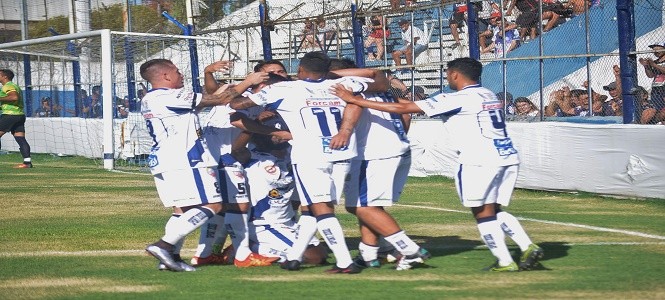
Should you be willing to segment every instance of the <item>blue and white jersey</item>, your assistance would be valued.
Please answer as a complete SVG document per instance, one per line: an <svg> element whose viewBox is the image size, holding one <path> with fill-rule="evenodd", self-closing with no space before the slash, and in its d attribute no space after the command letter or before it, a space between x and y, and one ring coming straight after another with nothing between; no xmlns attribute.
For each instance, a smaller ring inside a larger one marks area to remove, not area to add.
<svg viewBox="0 0 665 300"><path fill-rule="evenodd" d="M290 198L294 190L294 181L287 168L287 162L279 159L271 154L252 150L252 156L249 162L245 166L245 170L250 190L250 196L252 205L250 217L250 221L255 225L263 225L283 223L293 220L295 213L291 205Z"/></svg>
<svg viewBox="0 0 665 300"><path fill-rule="evenodd" d="M441 117L445 122L452 141L459 154L459 164L487 166L502 166L518 164L519 160L518 154L508 134L505 121L502 101L498 100L493 92L478 85L472 85L454 93L442 94L420 101L414 102L430 117Z"/></svg>
<svg viewBox="0 0 665 300"><path fill-rule="evenodd" d="M355 135L352 135L348 146L341 149L334 150L329 147L331 138L337 134L341 123L346 103L336 96L330 93L331 87L336 84L340 84L357 93L364 91L371 79L358 77L345 77L340 79L315 81L303 80L279 82L264 88L258 93L250 95L249 98L258 105L266 107L271 110L276 110L282 117L289 128L294 140L290 141L292 146L291 159L294 164L305 163L318 163L331 162L350 159L356 156L356 148Z"/></svg>
<svg viewBox="0 0 665 300"><path fill-rule="evenodd" d="M146 122L149 133L153 140L153 144L149 158L149 164L152 174L158 174L168 171L217 166L216 162L210 153L205 142L202 137L202 132L195 108L201 100L202 95L187 89L155 89L148 92L142 101L142 114Z"/></svg>
<svg viewBox="0 0 665 300"><path fill-rule="evenodd" d="M358 151L358 159L366 160L370 160L394 157L401 155L409 150L410 144L400 114L384 112L365 108L363 111L355 129ZM372 101L383 102L396 102L395 98L390 93L369 93L364 95L365 99Z"/></svg>

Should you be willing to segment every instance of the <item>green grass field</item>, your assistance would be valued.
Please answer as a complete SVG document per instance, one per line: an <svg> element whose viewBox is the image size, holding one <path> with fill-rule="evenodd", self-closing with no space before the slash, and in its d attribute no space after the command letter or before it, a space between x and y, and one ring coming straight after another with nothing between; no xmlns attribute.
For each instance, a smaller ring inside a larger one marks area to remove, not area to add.
<svg viewBox="0 0 665 300"><path fill-rule="evenodd" d="M287 272L276 266L260 268L238 269L232 266L208 266L189 273L156 271L156 259L145 255L142 248L162 236L164 223L171 213L160 204L150 175L145 172L108 172L90 160L72 157L61 158L48 155L35 155L33 169L12 169L20 160L19 154L0 155L0 193L5 210L0 219L0 299L256 299L479 299L665 299L665 199L642 200L605 198L583 193L570 194L517 190L508 211L519 217L533 240L544 248L546 254L542 270L513 273L489 273L480 270L494 262L493 255L481 244L473 217L459 203L451 180L442 177L410 178L400 204L390 209L405 231L434 255L425 267L398 272L388 265L353 275L332 275L322 272L330 267L309 267L299 272ZM353 217L339 208L338 213L354 256L357 252L358 234ZM188 259L193 253L198 234L188 236L183 256ZM509 241L512 250L518 249Z"/></svg>

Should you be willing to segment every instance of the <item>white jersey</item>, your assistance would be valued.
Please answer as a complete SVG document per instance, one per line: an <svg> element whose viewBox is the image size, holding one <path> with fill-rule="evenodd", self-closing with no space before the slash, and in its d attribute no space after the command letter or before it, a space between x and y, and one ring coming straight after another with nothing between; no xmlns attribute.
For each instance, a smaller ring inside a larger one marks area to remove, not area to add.
<svg viewBox="0 0 665 300"><path fill-rule="evenodd" d="M294 186L293 177L289 174L286 162L277 158L271 154L252 150L252 156L249 162L245 166L245 171L249 186L252 205L250 217L250 221L255 225L263 225L283 223L293 220L295 213L291 205L290 198L294 190Z"/></svg>
<svg viewBox="0 0 665 300"><path fill-rule="evenodd" d="M472 85L454 93L442 94L420 101L414 102L430 117L440 116L446 123L446 127L459 154L459 164L486 166L504 166L518 164L519 160L518 154L508 134L505 121L502 101L498 100L493 92L478 85Z"/></svg>
<svg viewBox="0 0 665 300"><path fill-rule="evenodd" d="M217 166L216 162L210 153L204 140L195 107L200 103L202 95L191 90L182 88L183 89L155 89L148 92L142 101L142 113L147 125L149 133L153 140L153 144L149 158L149 165L153 174L157 174L168 171Z"/></svg>
<svg viewBox="0 0 665 300"><path fill-rule="evenodd" d="M291 157L293 164L306 163L323 163L350 159L356 156L356 149L355 134L352 135L348 146L341 149L331 149L329 146L331 138L337 134L341 123L346 102L329 92L334 84L341 84L355 92L363 92L367 87L366 83L372 79L356 77L345 77L340 79L315 81L303 80L279 82L264 88L258 93L250 95L249 98L258 105L265 106L272 110L276 110L282 117L289 128L294 140L290 141L292 146Z"/></svg>
<svg viewBox="0 0 665 300"><path fill-rule="evenodd" d="M358 147L358 159L366 160L370 160L386 158L398 156L408 151L410 146L400 114L384 112L372 109L364 109L356 126L355 130ZM391 94L387 93L373 93L364 95L367 100L381 102L396 102Z"/></svg>

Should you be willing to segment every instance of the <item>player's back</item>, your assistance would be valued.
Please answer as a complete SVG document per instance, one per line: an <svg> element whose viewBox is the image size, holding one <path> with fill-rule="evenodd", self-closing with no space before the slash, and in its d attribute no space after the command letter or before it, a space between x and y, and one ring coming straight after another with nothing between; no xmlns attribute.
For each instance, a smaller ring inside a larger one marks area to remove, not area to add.
<svg viewBox="0 0 665 300"><path fill-rule="evenodd" d="M384 112L372 109L364 109L355 129L356 137L358 145L358 158L367 160L385 158L398 156L409 150L410 145L400 114ZM368 100L380 102L396 102L391 93L367 93L364 97Z"/></svg>
<svg viewBox="0 0 665 300"><path fill-rule="evenodd" d="M266 105L267 109L275 110L280 113L288 126L293 137L292 144L292 163L311 162L329 162L349 159L356 156L356 145L354 135L350 139L349 145L341 149L331 149L329 145L332 137L336 135L341 124L346 102L329 92L334 84L341 84L355 91L363 91L366 87L366 79L354 77L346 77L341 79L316 81L302 80L276 83L263 89L258 93L249 97L259 105Z"/></svg>

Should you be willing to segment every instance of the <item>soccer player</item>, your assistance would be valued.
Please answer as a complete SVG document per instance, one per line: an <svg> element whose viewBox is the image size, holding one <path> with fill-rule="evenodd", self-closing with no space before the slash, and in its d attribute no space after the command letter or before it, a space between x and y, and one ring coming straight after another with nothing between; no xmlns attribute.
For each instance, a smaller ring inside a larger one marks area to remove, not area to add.
<svg viewBox="0 0 665 300"><path fill-rule="evenodd" d="M380 235L400 252L401 256L396 265L396 270L407 270L431 257L430 253L410 239L384 207L389 206L398 201L407 178L411 163L410 146L405 129L410 121L410 115L402 114L388 113L372 109L364 109L355 129L358 146L358 156L351 160L349 176L345 186L345 205L347 210L358 218L361 232L361 241L358 248L361 255L355 260L356 264L366 267L381 267L378 257ZM349 60L334 60L332 69L341 75L352 75L355 64ZM385 93L366 93L364 99L381 102L397 102L391 93ZM351 70L350 74L343 74L344 70ZM342 96L349 97L354 95L349 93Z"/></svg>
<svg viewBox="0 0 665 300"><path fill-rule="evenodd" d="M250 203L247 185L242 166L230 155L232 142L238 135L240 131L238 127L248 130L247 126L251 127L251 130L266 134L276 131L271 128L254 124L252 120L245 118L232 118L231 115L242 116L227 105L214 106L208 114L203 133L211 152L218 162L220 167L219 179L224 207L224 216L219 214L210 219L202 228L198 246L195 255L191 260L192 265L217 264L225 264L227 259L213 251L215 245L222 245L228 232L231 238L236 254L233 262L238 267L270 266L275 259L262 256L252 252L249 247L249 240L247 232L247 226ZM218 61L204 68L204 78L206 93L212 93L221 88L213 76L214 72L226 69L231 65L229 61ZM244 91L250 88L258 89L258 84L269 78L269 73L257 72L248 75L246 79L233 88L239 91ZM276 76L276 80L283 80L283 76L271 75ZM229 88L228 84L222 88Z"/></svg>
<svg viewBox="0 0 665 300"><path fill-rule="evenodd" d="M482 64L471 58L460 58L448 62L446 73L450 88L458 92L438 95L421 101L402 103L385 103L367 100L351 95L343 86L336 86L335 93L346 101L360 106L393 113L424 113L431 117L443 117L457 147L459 165L455 179L457 191L463 205L470 208L477 222L477 226L482 239L498 261L486 270L500 272L532 269L544 255L543 250L532 242L516 218L500 208L509 204L516 180L520 161L517 153L508 134L504 117L503 105L492 92L478 85L482 70ZM506 234L516 242L522 251L519 265L514 262L505 243Z"/></svg>
<svg viewBox="0 0 665 300"><path fill-rule="evenodd" d="M293 245L296 238L297 226L295 222L295 212L290 201L295 185L289 166L290 159L289 154L290 145L286 140L262 134L253 134L243 131L234 142L232 154L243 164L249 187L249 192L252 204L249 227L250 244L253 252L266 256L279 257L281 261L286 261L286 252ZM326 260L327 252L318 239L312 236L302 262L309 264L323 264ZM270 116L262 123L280 130L289 130L279 114L275 114ZM250 151L247 146L249 142L253 147Z"/></svg>
<svg viewBox="0 0 665 300"><path fill-rule="evenodd" d="M316 219L316 226L301 227L312 231L305 234L301 229L297 241L302 239L309 241L317 229L336 258L336 264L328 273L357 273L361 271L353 262L348 249L341 226L334 213L334 205L338 197L334 193L334 183L331 176L331 169L335 161L347 160L356 156L355 138L353 134L353 126L360 111L357 106L355 114L346 112L347 107L346 103L330 93L329 89L335 84L339 83L357 92L361 92L369 88L387 90L387 81L380 86L365 82L367 78L343 78L335 80L326 80L330 64L330 60L324 52L309 52L301 59L297 74L299 80L274 84L246 98L235 98L231 104L231 108L240 109L260 105L276 110L283 117L293 136L291 157L294 176L302 206L308 206L311 213ZM287 254L288 260L281 265L288 270L299 270L305 245L291 248Z"/></svg>
<svg viewBox="0 0 665 300"><path fill-rule="evenodd" d="M148 253L158 259L162 267L175 271L195 271L178 256L174 256L174 249L180 246L185 236L195 230L221 210L221 199L216 182L217 174L216 169L217 163L210 153L201 135L201 131L197 110L203 107L227 104L231 99L240 95L235 89L228 89L223 92L203 95L184 88L183 76L179 70L169 59L153 59L141 64L140 71L142 78L149 82L152 88L142 100L142 112L154 143L149 158L149 164L160 199L165 207L174 207L175 214L166 222L165 233L161 239L145 248Z"/></svg>
<svg viewBox="0 0 665 300"><path fill-rule="evenodd" d="M0 103L1 107L0 124L0 138L7 132L11 132L19 146L19 150L23 158L23 163L15 166L14 168L32 168L31 153L30 146L25 137L25 125L26 117L24 109L24 102L22 92L18 85L13 82L14 74L10 69L0 69L0 83L2 87L0 91Z"/></svg>

